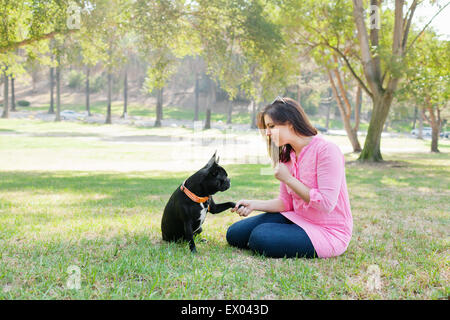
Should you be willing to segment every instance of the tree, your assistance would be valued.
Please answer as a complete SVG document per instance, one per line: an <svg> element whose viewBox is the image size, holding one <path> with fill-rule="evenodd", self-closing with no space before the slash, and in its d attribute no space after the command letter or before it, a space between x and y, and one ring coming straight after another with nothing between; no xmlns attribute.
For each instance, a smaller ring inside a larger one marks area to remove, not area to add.
<svg viewBox="0 0 450 320"><path fill-rule="evenodd" d="M81 32L85 35L87 39L91 39L97 43L88 45L85 41L82 45L83 51L83 60L87 65L87 71L100 60L106 70L107 78L107 106L105 124L112 124L112 88L113 74L117 67L122 65L125 60L123 51L119 50L121 40L125 35L130 27L132 2L128 0L98 0L89 15L91 23L82 27ZM89 90L87 81L86 86L86 101L88 101Z"/></svg>
<svg viewBox="0 0 450 320"><path fill-rule="evenodd" d="M406 74L405 85L401 93L410 100L414 100L420 107L421 111L421 115L430 125L432 129L432 135L431 152L439 152L438 145L439 134L443 120L441 117L442 109L448 107L448 103L450 96L450 41L439 40L434 32L429 31L423 33L418 39L416 47L413 53L408 56L407 63L408 68ZM403 96L399 94L400 99Z"/></svg>
<svg viewBox="0 0 450 320"><path fill-rule="evenodd" d="M0 54L0 76L3 75L4 85L3 110L1 117L4 118L9 118L9 111L16 111L15 106L14 85L13 78L25 72L25 70L23 67L23 58L21 54L17 51L14 52L11 52ZM9 95L10 87L11 89L11 105L9 99ZM11 79L11 88L10 86L9 81Z"/></svg>
<svg viewBox="0 0 450 320"><path fill-rule="evenodd" d="M310 43L311 47L324 46L334 52L344 63L361 88L371 99L373 104L370 122L364 146L359 158L362 161L383 161L380 149L381 134L395 93L400 80L404 75L404 67L406 54L412 49L417 38L409 41L409 35L413 25L413 16L421 1L413 0L404 15L404 7L407 3L403 0L396 0L394 10L387 7L381 11L381 0L370 0L370 15L369 32L366 23L365 7L362 0L353 0L353 7L349 1L312 1L286 0L281 1L284 11L300 17L298 20L307 33L297 32L292 35L294 41ZM295 25L295 19L288 19ZM353 15L353 21L350 20Z"/></svg>
<svg viewBox="0 0 450 320"><path fill-rule="evenodd" d="M347 91L343 83L338 67L334 67L332 71L336 80L339 89L337 89L336 85L330 70L327 68L327 73L329 78L333 94L338 104L339 111L344 124L344 127L347 133L347 135L352 145L353 152L361 152L361 147L357 135L360 119L359 107L362 99L361 94L362 94L360 85L357 87L356 98L356 103L354 108L354 112L355 116L354 126L351 125L351 111L352 107L347 95ZM337 62L337 58L335 57L335 58Z"/></svg>
<svg viewBox="0 0 450 320"><path fill-rule="evenodd" d="M3 110L1 118L9 118L9 80L6 66L5 68L3 68L4 85L3 106Z"/></svg>
<svg viewBox="0 0 450 320"><path fill-rule="evenodd" d="M372 12L371 17L370 32L368 33L365 22L363 0L353 0L353 11L361 58L361 66L363 70L365 81L354 72L356 78L373 101L373 109L364 147L359 159L363 161L382 161L382 156L380 150L381 133L399 82L404 75L405 56L416 42L417 37L408 42L408 38L412 24L414 14L419 4L419 0L413 0L405 15L404 12L405 0L395 0L393 32L390 43L381 43L379 34L388 33L389 27L387 23L381 24L381 0L371 0L370 4ZM337 51L346 60L346 54L337 49Z"/></svg>
<svg viewBox="0 0 450 320"><path fill-rule="evenodd" d="M161 121L163 117L163 89L169 79L176 70L177 63L179 58L192 52L187 44L191 41L190 37L196 37L190 34L191 29L185 18L186 9L184 1L178 0L164 0L153 2L154 1L136 0L133 5L133 13L134 25L138 39L139 51L141 55L150 65L147 71L147 75L143 89L146 93L150 93L155 89L157 97L155 127L161 126Z"/></svg>
<svg viewBox="0 0 450 320"><path fill-rule="evenodd" d="M285 44L279 26L275 20L280 18L279 12L274 14L270 2L237 0L233 1L218 0L208 1L198 1L198 6L192 16L192 22L201 42L201 53L207 64L208 75L227 92L229 101L228 117L227 122L231 123L232 101L239 91L243 92L251 99L253 119L256 113L256 105L265 99L271 100L280 93L281 88L285 88L287 84L287 72L292 61L289 56L291 52Z"/></svg>
<svg viewBox="0 0 450 320"><path fill-rule="evenodd" d="M325 69L334 97L336 101L345 130L355 152L360 152L361 148L357 134L360 118L359 114L361 97L361 86L353 82L351 71L337 51L341 50L354 58L356 44L354 40L352 14L350 3L343 1L332 2L323 0L307 1L288 0L283 2L283 9L287 13L280 22L284 27L287 42L298 50L299 54L308 55L321 67ZM350 85L357 87L354 107L353 107L347 92ZM353 126L351 122L351 114L355 114L355 120Z"/></svg>
<svg viewBox="0 0 450 320"><path fill-rule="evenodd" d="M98 39L98 34L95 30L89 29L82 25L80 32L75 35L76 42L80 48L80 52L81 58L79 64L85 71L85 106L88 116L91 116L90 101L90 92L91 94L90 80L94 67L102 61L106 61L108 57L107 56L104 43Z"/></svg>
<svg viewBox="0 0 450 320"><path fill-rule="evenodd" d="M96 21L92 19L90 14L97 5L96 0L84 1L80 0L64 1L56 1L40 0L30 1L8 0L0 0L0 15L1 19L0 28L0 55L16 50L18 48L42 41L51 39L58 35L66 36L73 33L78 32L81 25L95 25Z"/></svg>

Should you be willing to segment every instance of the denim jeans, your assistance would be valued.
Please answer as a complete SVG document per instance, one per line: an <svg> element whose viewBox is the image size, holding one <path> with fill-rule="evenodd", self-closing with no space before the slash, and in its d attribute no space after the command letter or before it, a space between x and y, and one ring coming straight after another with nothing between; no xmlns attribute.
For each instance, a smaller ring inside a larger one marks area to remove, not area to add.
<svg viewBox="0 0 450 320"><path fill-rule="evenodd" d="M296 225L279 213L264 213L248 218L246 218L231 225L227 231L226 238L229 244L239 248L250 249L258 253L268 257L279 258L288 257L286 258L297 257L313 258L318 256L311 241L306 233L300 226Z"/></svg>

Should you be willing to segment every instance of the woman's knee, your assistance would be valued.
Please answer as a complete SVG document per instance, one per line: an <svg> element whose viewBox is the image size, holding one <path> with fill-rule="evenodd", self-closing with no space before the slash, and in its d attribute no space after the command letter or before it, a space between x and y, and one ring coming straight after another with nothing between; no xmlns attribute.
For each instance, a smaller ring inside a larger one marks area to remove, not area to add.
<svg viewBox="0 0 450 320"><path fill-rule="evenodd" d="M230 226L227 231L226 235L226 239L228 243L232 246L234 246L242 248L247 246L248 236L247 237L245 233L247 233L245 229L240 223L243 221L238 221Z"/></svg>
<svg viewBox="0 0 450 320"><path fill-rule="evenodd" d="M313 247L308 238L307 239L295 239L295 237L288 239L289 229L293 229L291 227L287 228L285 225L273 223L267 223L260 225L253 230L249 238L248 245L249 248L254 251L265 256L275 258L284 258L282 257L292 258L296 257L301 258L312 258L317 256ZM297 244L296 240L300 240Z"/></svg>
<svg viewBox="0 0 450 320"><path fill-rule="evenodd" d="M252 233L251 233L248 241L248 245L250 249L264 255L267 255L273 252L272 251L273 241L277 241L272 236L272 228L274 225L274 223L266 223L260 225L253 229Z"/></svg>
<svg viewBox="0 0 450 320"><path fill-rule="evenodd" d="M280 222L284 222L285 217L278 213L263 213L252 217L249 217L234 223L228 229L226 235L226 240L230 245L242 248L247 248L250 236L253 232L255 228L268 223Z"/></svg>

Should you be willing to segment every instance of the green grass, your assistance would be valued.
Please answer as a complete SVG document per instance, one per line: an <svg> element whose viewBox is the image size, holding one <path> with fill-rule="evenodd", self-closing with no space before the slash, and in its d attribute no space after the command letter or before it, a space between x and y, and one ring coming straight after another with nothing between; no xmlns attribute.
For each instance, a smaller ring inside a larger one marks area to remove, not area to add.
<svg viewBox="0 0 450 320"><path fill-rule="evenodd" d="M163 115L164 119L186 120L190 120L194 119L194 109L182 108L174 106L164 106L163 111ZM138 103L130 103L128 106L128 115L130 116L149 117L154 118L156 113L156 108L154 105L150 106L146 106ZM91 113L95 114L106 115L107 104L106 101L97 101L92 103L90 107ZM238 112L233 114L233 123L238 124L250 123L251 119L249 113L244 113ZM61 108L61 110L72 110L80 113L85 112L86 109L85 104L64 104ZM121 116L123 112L123 103L119 101L112 102L111 109L112 115ZM227 122L227 115L222 113L211 113L211 121L218 121ZM47 105L35 106L31 108L18 108L21 110L31 110L43 112L48 111L50 105L46 104ZM202 121L206 119L206 112L202 111L199 111L199 121Z"/></svg>
<svg viewBox="0 0 450 320"><path fill-rule="evenodd" d="M164 119L186 120L190 120L194 118L194 108L182 108L175 106L166 105L163 109L163 115ZM154 105L148 106L138 103L130 103L128 106L128 116L134 116L155 118L156 108ZM409 133L412 129L412 121L391 121L388 129L389 132L404 133ZM238 112L234 111L232 120L234 124L246 124L251 123L251 114L247 112ZM91 113L96 114L105 115L107 107L106 101L96 101L91 103ZM336 130L344 130L344 124L340 117L329 118L329 128ZM69 109L80 113L85 112L85 104L73 104L67 103L61 106L61 110ZM112 101L112 115L121 116L123 112L123 101ZM19 110L31 110L45 112L50 108L48 103L43 105L23 108L18 106ZM325 117L315 115L310 117L311 122L315 125L319 125L325 127L326 121ZM211 121L221 121L225 123L227 120L227 115L223 113L211 113ZM369 123L361 120L358 130L364 132L368 130ZM204 121L206 118L206 112L200 110L199 115L199 121ZM444 127L442 131L447 131Z"/></svg>
<svg viewBox="0 0 450 320"><path fill-rule="evenodd" d="M172 145L137 144L110 140L116 136L165 135L172 133L166 128L137 129L130 127L80 124L67 122L55 123L7 119L0 122L0 299L379 299L447 299L449 292L448 232L449 228L450 165L447 142L441 141L441 154L428 154L429 142L410 140L423 153L401 153L405 140L384 139L383 144L390 147L398 146L399 153L384 153L387 163L380 165L363 165L355 162L355 155L347 154L346 174L354 222L353 237L348 249L342 256L329 259L270 259L231 247L226 243L225 234L228 227L242 218L228 211L218 215L208 215L201 236L208 242L197 242L198 255L190 255L187 244L168 243L161 241L160 220L164 206L173 190L193 171L145 169L147 163L165 163L173 154ZM214 197L217 202L246 198L269 199L277 197L278 183L274 177L259 175L261 164L225 165L232 181L231 189ZM80 267L81 288L77 290L67 288L69 266ZM373 264L379 267L382 287L378 290L368 289L369 269ZM188 129L176 129L173 133L179 135L190 134ZM340 137L332 137L337 144L349 143Z"/></svg>

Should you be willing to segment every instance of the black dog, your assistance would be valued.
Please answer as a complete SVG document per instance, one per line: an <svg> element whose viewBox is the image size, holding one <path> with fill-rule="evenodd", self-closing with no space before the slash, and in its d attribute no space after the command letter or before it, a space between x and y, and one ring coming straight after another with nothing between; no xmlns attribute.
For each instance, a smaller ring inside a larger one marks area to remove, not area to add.
<svg viewBox="0 0 450 320"><path fill-rule="evenodd" d="M227 202L219 204L215 204L211 196L219 191L226 191L230 186L230 180L227 176L225 169L218 165L218 160L215 153L206 165L187 179L174 191L165 207L161 223L162 237L164 241L173 241L184 240L189 241L189 245L191 252L196 253L196 247L194 241L194 236L202 232L201 226L205 219L207 211L213 214L222 212L235 206L235 202Z"/></svg>

